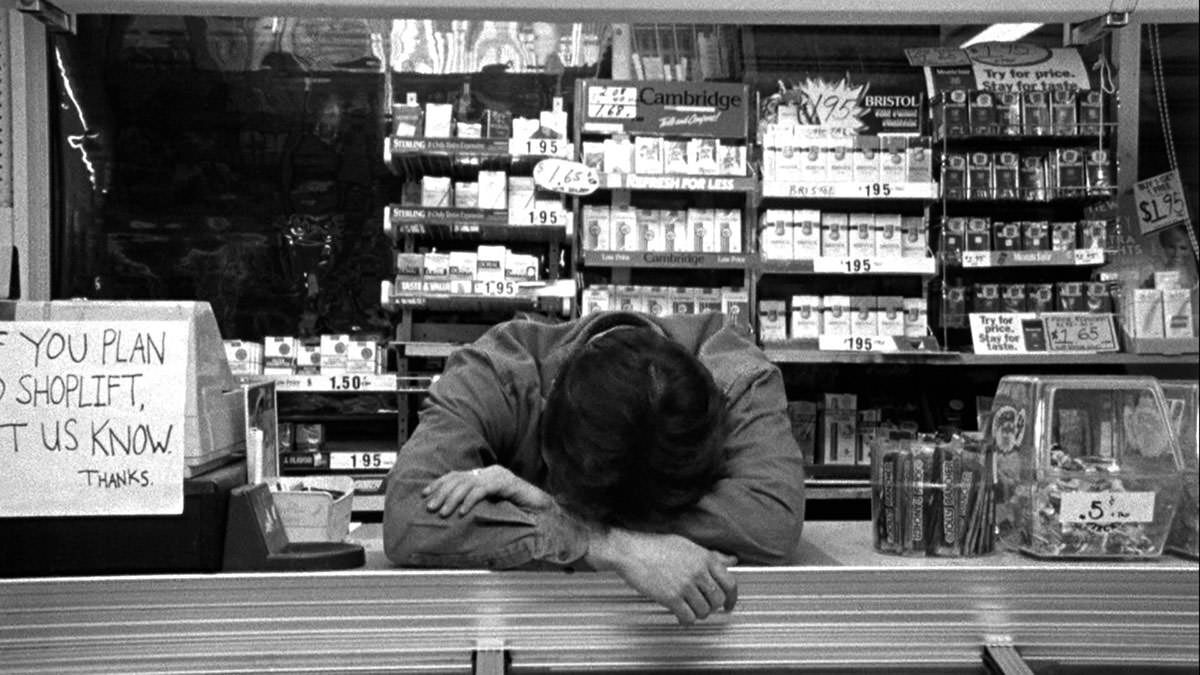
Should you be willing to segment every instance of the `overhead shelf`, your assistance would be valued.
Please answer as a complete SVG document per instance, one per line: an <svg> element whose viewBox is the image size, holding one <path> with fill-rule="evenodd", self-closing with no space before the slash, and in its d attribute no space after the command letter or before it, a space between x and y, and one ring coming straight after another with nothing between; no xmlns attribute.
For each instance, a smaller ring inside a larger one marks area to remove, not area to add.
<svg viewBox="0 0 1200 675"><path fill-rule="evenodd" d="M933 351L865 352L837 351L824 351L779 343L765 345L762 350L773 364L905 364L947 366L969 366L1078 365L1148 366L1163 365L1197 366L1196 354L1171 355L1123 353L1066 354L1032 353L999 355Z"/></svg>

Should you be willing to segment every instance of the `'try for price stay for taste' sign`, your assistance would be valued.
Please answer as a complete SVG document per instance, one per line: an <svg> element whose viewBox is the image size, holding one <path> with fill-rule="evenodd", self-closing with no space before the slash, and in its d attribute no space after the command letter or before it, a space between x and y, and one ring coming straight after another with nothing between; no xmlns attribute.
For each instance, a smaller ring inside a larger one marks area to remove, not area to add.
<svg viewBox="0 0 1200 675"><path fill-rule="evenodd" d="M156 321L134 323L22 321L0 323L0 485L0 514L7 516L56 516L180 514L183 508L184 423L188 322Z"/></svg>

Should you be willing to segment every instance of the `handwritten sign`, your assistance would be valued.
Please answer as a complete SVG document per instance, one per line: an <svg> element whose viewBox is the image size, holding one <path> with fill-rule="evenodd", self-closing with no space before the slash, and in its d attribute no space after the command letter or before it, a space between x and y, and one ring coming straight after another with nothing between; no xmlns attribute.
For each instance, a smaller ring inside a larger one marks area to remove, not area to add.
<svg viewBox="0 0 1200 675"><path fill-rule="evenodd" d="M566 194L582 196L595 192L600 187L600 179L594 168L579 162L551 158L540 161L534 168L533 177L536 186L543 189Z"/></svg>
<svg viewBox="0 0 1200 675"><path fill-rule="evenodd" d="M969 317L975 353L980 354L1015 354L1030 351L1027 347L1023 321L1036 320L1036 315L1031 313L971 313Z"/></svg>
<svg viewBox="0 0 1200 675"><path fill-rule="evenodd" d="M1178 170L1173 170L1135 183L1135 199L1137 204L1139 229L1143 235L1181 223L1188 222L1189 217Z"/></svg>
<svg viewBox="0 0 1200 675"><path fill-rule="evenodd" d="M157 321L117 323L87 322L24 321L0 323L0 462L0 514L7 516L89 516L94 515L181 514L183 507L184 430L188 332L187 322Z"/></svg>
<svg viewBox="0 0 1200 675"><path fill-rule="evenodd" d="M1154 519L1155 492L1064 492L1061 496L1060 523L1107 524L1133 522L1152 523Z"/></svg>
<svg viewBox="0 0 1200 675"><path fill-rule="evenodd" d="M1043 315L1048 342L1047 349L1053 352L1113 352L1119 350L1112 314L1080 313L1055 313Z"/></svg>

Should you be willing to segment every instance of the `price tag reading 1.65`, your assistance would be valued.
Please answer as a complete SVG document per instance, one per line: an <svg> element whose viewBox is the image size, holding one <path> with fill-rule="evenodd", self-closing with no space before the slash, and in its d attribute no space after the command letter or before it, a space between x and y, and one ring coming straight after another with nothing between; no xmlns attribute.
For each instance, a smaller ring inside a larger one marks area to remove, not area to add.
<svg viewBox="0 0 1200 675"><path fill-rule="evenodd" d="M572 195L583 196L594 192L600 187L600 181L595 169L582 163L553 158L540 161L534 168L533 175L535 185L543 189Z"/></svg>
<svg viewBox="0 0 1200 675"><path fill-rule="evenodd" d="M337 470L387 470L394 466L396 458L396 452L332 452L330 456L330 468Z"/></svg>

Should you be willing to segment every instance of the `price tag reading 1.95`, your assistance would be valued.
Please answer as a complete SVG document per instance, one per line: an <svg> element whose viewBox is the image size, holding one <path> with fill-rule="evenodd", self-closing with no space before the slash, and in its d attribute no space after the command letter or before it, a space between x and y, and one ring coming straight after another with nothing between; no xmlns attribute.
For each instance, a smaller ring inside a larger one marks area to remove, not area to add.
<svg viewBox="0 0 1200 675"><path fill-rule="evenodd" d="M880 352L893 352L897 350L896 342L891 338L879 336L823 336L818 339L818 346L821 351L846 351L875 353Z"/></svg>
<svg viewBox="0 0 1200 675"><path fill-rule="evenodd" d="M528 155L570 158L572 148L570 144L562 139L526 138L528 139L509 139L509 152L513 155Z"/></svg>
<svg viewBox="0 0 1200 675"><path fill-rule="evenodd" d="M330 468L336 470L389 470L396 462L396 452L331 452L330 457Z"/></svg>
<svg viewBox="0 0 1200 675"><path fill-rule="evenodd" d="M862 189L866 197L871 198L889 197L893 196L893 189L891 185L886 183L870 183L862 186Z"/></svg>

